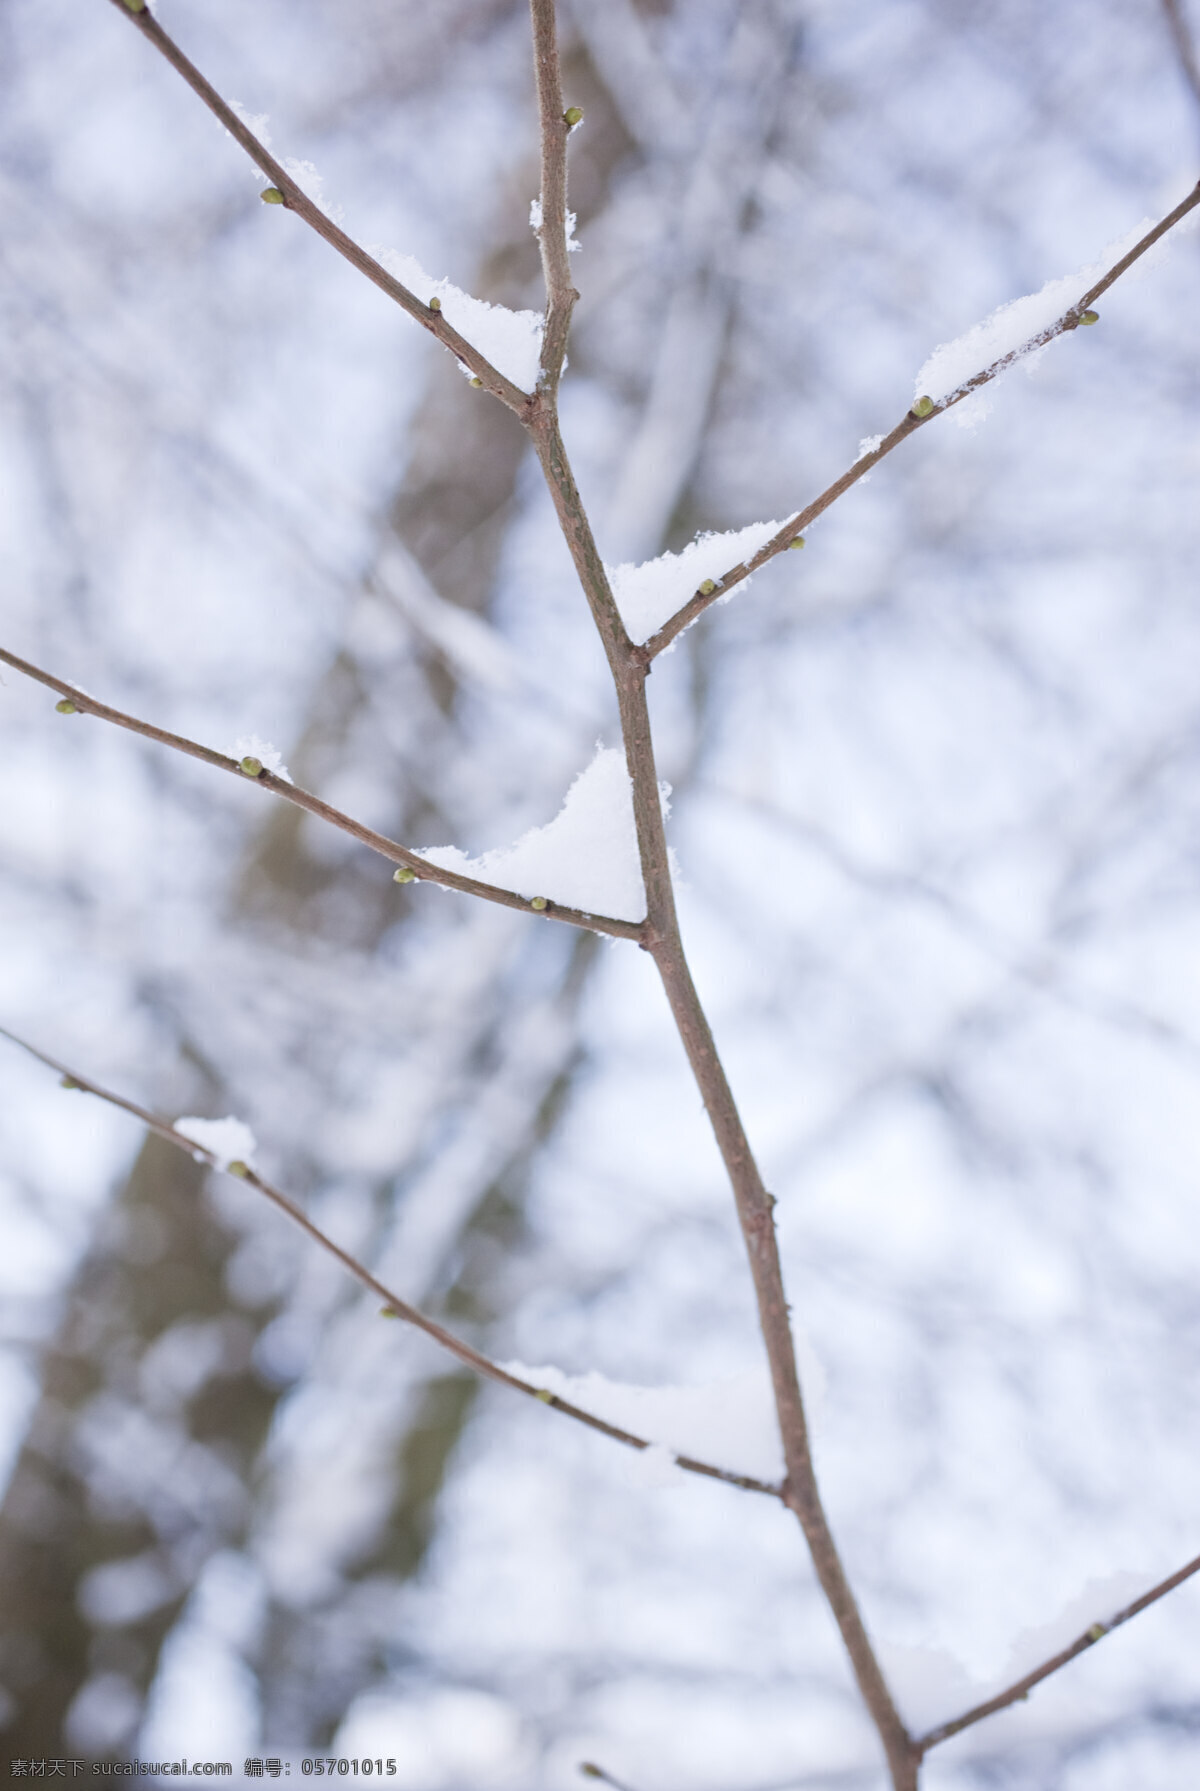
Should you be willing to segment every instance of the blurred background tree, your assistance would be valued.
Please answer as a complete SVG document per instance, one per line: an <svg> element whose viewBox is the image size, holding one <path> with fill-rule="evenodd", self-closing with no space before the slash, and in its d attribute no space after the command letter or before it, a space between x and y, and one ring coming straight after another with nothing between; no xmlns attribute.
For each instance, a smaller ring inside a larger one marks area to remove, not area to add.
<svg viewBox="0 0 1200 1791"><path fill-rule="evenodd" d="M826 1382L817 1447L834 1523L912 1724L934 1722L1196 1551L1200 1237L1194 1223L1199 927L1196 249L1191 237L1105 301L1101 326L995 387L986 424L925 430L815 528L808 549L701 619L652 677L693 961L780 1209L791 1293ZM646 1790L877 1784L875 1746L787 1515L719 1486L652 1487L610 1446L468 1380L393 1325L283 1223L4 1049L1 1730L11 1756L239 1755L269 1746L397 1756L400 1784L428 1791L567 1785L587 1755ZM300 781L407 843L493 846L550 817L598 738L617 739L602 659L519 427L296 221L259 204L254 170L108 6L3 11L4 360L0 383L4 643L136 712L227 749L251 731L274 739ZM386 866L301 815L53 705L10 673L0 689L0 1019L164 1112L238 1113L326 1228L492 1353L649 1384L714 1382L754 1365L759 1349L729 1198L657 988L638 953L389 879ZM1197 175L1189 14L1152 5L762 0L580 0L562 7L581 289L563 417L607 559L636 559L797 506L902 412L930 349L1176 203ZM213 2L166 18L225 95L267 115L276 152L314 161L353 235L402 249L486 299L537 307L535 126L526 9L514 0ZM1179 1787L1197 1747L1196 1587L1179 1592L1018 1708L931 1757L928 1786Z"/></svg>

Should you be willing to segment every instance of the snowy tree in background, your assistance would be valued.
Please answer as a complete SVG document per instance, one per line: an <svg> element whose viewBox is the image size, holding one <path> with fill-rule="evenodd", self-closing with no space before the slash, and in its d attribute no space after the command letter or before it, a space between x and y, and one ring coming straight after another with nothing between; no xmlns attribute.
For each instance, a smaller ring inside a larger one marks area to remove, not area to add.
<svg viewBox="0 0 1200 1791"><path fill-rule="evenodd" d="M556 903L634 923L618 719L605 663L525 431L265 186L117 7L49 4L4 14L3 646L103 702L270 772L273 740L296 784L449 872L516 890L512 907L394 881L383 858L300 807L82 714L9 669L1 687L0 1024L236 1160L283 1188L382 1284L519 1377L659 1446L634 1452L475 1376L399 1323L265 1202L4 1046L0 1721L11 1758L237 1758L267 1749L395 1757L394 1782L425 1791L574 1784L581 1760L642 1791L882 1786L879 1744L785 1505L676 1468L679 1453L770 1483L782 1473L753 1299L725 1175L647 953L553 919ZM1095 305L1101 317L937 416L964 378L1052 323L1194 185L1200 101L1185 8L831 5L819 0L585 0L559 7L578 285L562 427L630 637L645 642L695 593L695 617L648 679L688 952L775 1207L826 1505L884 1673L910 1733L936 1731L1196 1555L1198 929L1195 238L1182 225ZM164 8L163 23L304 191L519 385L544 293L529 212L541 180L527 9L508 0L233 6ZM929 1752L921 1786L1179 1787L1198 1748L1194 1580L1003 1712ZM724 604L708 589L905 418L912 435ZM548 884L602 826L601 883Z"/></svg>

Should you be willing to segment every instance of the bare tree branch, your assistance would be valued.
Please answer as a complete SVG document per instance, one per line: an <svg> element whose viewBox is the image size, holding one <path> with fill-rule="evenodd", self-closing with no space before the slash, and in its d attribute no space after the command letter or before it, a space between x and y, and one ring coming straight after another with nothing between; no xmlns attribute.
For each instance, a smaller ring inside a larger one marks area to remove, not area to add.
<svg viewBox="0 0 1200 1791"><path fill-rule="evenodd" d="M531 396L506 377L450 325L438 309L420 300L319 209L159 24L143 0L111 0L180 75L256 163L275 188L284 207L300 216L317 234L455 355L490 393L520 415L528 405Z"/></svg>
<svg viewBox="0 0 1200 1791"><path fill-rule="evenodd" d="M64 1064L2 1026L1 1035L62 1077L64 1087L88 1093L133 1116L157 1135L218 1171L255 1188L291 1218L309 1237L344 1266L368 1290L383 1302L384 1316L402 1319L431 1338L450 1354L486 1378L535 1399L595 1431L640 1452L655 1446L652 1442L611 1423L509 1372L403 1299L376 1278L369 1269L320 1229L296 1202L245 1163L224 1164L215 1153L149 1111ZM782 1487L686 1456L672 1454L675 1465L688 1472L781 1500L785 1497Z"/></svg>
<svg viewBox="0 0 1200 1791"><path fill-rule="evenodd" d="M894 1791L915 1791L920 1759L935 1744L1022 1696L1027 1689L1200 1567L1194 1563L997 1698L917 1741L906 1730L888 1688L836 1548L817 1488L773 1217L774 1201L765 1189L688 967L678 925L664 831L645 685L651 663L702 611L795 541L801 531L925 422L954 406L1028 354L1091 318L1089 308L1135 261L1200 202L1200 185L1053 324L939 400L921 399L873 451L863 456L817 499L794 515L756 555L698 591L645 645L632 644L615 603L560 433L556 400L573 303L566 237L566 139L578 118L563 109L556 42L554 0L531 0L542 143L542 257L547 289L546 321L537 391L523 394L327 219L305 196L145 10L145 0L116 0L273 181L283 202L455 353L528 428L610 666L621 722L647 906L644 923L614 922L547 905L545 911L576 925L635 939L651 952L730 1179L747 1252L771 1374L787 1472L781 1489L695 1463L680 1464L783 1499L797 1517L887 1759ZM394 1310L478 1370L638 1449L648 1444L508 1374L402 1302L308 1221L289 1198L248 1169L244 1177L284 1210ZM524 899L439 869L261 769L257 780L366 843L415 875L514 907L529 908ZM246 774L238 763L113 711L6 652L2 659L59 691L77 707L235 773ZM184 1149L197 1148L168 1126L78 1077L74 1081L132 1112Z"/></svg>
<svg viewBox="0 0 1200 1791"><path fill-rule="evenodd" d="M554 0L530 0L541 137L541 215L538 233L547 298L547 308L538 379L538 391L554 394L561 376L573 306L579 296L573 286L569 262L567 227L567 139L582 117L577 108L569 114L564 111L557 46Z"/></svg>
<svg viewBox="0 0 1200 1791"><path fill-rule="evenodd" d="M883 1744L895 1791L915 1791L918 1759L881 1670L833 1538L817 1486L773 1215L774 1201L765 1187L688 967L678 922L664 829L646 687L650 656L632 646L618 612L560 433L553 388L540 392L526 419L559 520L609 661L620 714L647 905L643 944L652 954L728 1174L745 1243L769 1366L787 1473L784 1496L801 1525L820 1584L837 1623L867 1709Z"/></svg>
<svg viewBox="0 0 1200 1791"><path fill-rule="evenodd" d="M959 1717L937 1727L918 1739L914 1745L922 1757L935 1746L986 1718L1026 1698L1033 1688L1200 1571L1199 1555L1104 1622L1097 1622L1068 1646L994 1697L974 1707Z"/></svg>
<svg viewBox="0 0 1200 1791"><path fill-rule="evenodd" d="M1 647L0 660L58 693L80 713L89 714L243 779L249 779L339 829L413 875L411 880L429 882L527 913L536 913L587 930L642 943L646 924L590 914L541 896L531 899L501 888L433 865L420 855L350 817L313 794L263 768L251 773L242 762L102 703L70 683Z"/></svg>
<svg viewBox="0 0 1200 1791"><path fill-rule="evenodd" d="M737 564L716 580L708 580L646 643L634 650L648 664L700 615L777 555L789 549L808 526L919 428L940 416L1030 354L1061 335L1078 328L1087 310L1144 254L1200 203L1200 182L1187 197L1145 236L1054 323L982 370L950 394L930 404L921 414L911 409L875 449L861 457L809 505L795 513L766 545L744 562Z"/></svg>

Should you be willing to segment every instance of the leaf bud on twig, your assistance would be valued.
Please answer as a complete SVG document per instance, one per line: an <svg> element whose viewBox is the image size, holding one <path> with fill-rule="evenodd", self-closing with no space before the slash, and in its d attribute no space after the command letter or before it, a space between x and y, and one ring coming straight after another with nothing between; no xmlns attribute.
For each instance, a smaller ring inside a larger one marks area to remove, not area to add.
<svg viewBox="0 0 1200 1791"><path fill-rule="evenodd" d="M380 1308L379 1315L387 1319L398 1319L401 1315L396 1309L390 1306L384 1306Z"/></svg>
<svg viewBox="0 0 1200 1791"><path fill-rule="evenodd" d="M564 111L563 120L571 130L583 121L583 109L576 105L572 105Z"/></svg>
<svg viewBox="0 0 1200 1791"><path fill-rule="evenodd" d="M706 596L713 594L717 588L715 582L711 579L705 579L699 586L699 593Z"/></svg>
<svg viewBox="0 0 1200 1791"><path fill-rule="evenodd" d="M65 715L71 715L79 712L74 702L68 698L64 698L55 705L56 712Z"/></svg>
<svg viewBox="0 0 1200 1791"><path fill-rule="evenodd" d="M1097 1623L1090 1628L1087 1633L1089 1641L1094 1644L1104 1637L1107 1631L1103 1624Z"/></svg>
<svg viewBox="0 0 1200 1791"><path fill-rule="evenodd" d="M250 1173L249 1167L246 1162L240 1159L234 1159L228 1163L226 1167L229 1174L241 1179L247 1179Z"/></svg>
<svg viewBox="0 0 1200 1791"><path fill-rule="evenodd" d="M475 388L481 388L483 384L482 379L477 375L472 375L468 383Z"/></svg>
<svg viewBox="0 0 1200 1791"><path fill-rule="evenodd" d="M535 1397L540 1401L547 1404L553 1404L554 1396L549 1390L540 1388L535 1390Z"/></svg>
<svg viewBox="0 0 1200 1791"><path fill-rule="evenodd" d="M82 1086L80 1083L68 1074L64 1074L60 1079L60 1087L66 1090L81 1090Z"/></svg>
<svg viewBox="0 0 1200 1791"><path fill-rule="evenodd" d="M429 308L433 311L440 312L442 308L441 298L435 295L429 301Z"/></svg>
<svg viewBox="0 0 1200 1791"><path fill-rule="evenodd" d="M803 549L807 543L804 536L800 535L792 539L789 545L789 549Z"/></svg>
<svg viewBox="0 0 1200 1791"><path fill-rule="evenodd" d="M249 778L256 779L262 775L264 768L261 760L253 756L245 756L239 762L239 770Z"/></svg>
<svg viewBox="0 0 1200 1791"><path fill-rule="evenodd" d="M1095 310L1089 309L1082 312L1079 317L1078 321L1080 325L1093 325L1099 321L1099 315Z"/></svg>
<svg viewBox="0 0 1200 1791"><path fill-rule="evenodd" d="M282 191L276 187L270 186L260 193L261 202L274 205L283 205L287 203Z"/></svg>
<svg viewBox="0 0 1200 1791"><path fill-rule="evenodd" d="M921 395L912 406L912 414L922 419L931 414L934 408L934 401L927 395Z"/></svg>
<svg viewBox="0 0 1200 1791"><path fill-rule="evenodd" d="M548 905L547 897L538 896L530 899L530 905L532 909L539 912L544 911Z"/></svg>
<svg viewBox="0 0 1200 1791"><path fill-rule="evenodd" d="M580 1763L579 1770L582 1776L598 1779L603 1777L602 1769L590 1762L585 1762Z"/></svg>
<svg viewBox="0 0 1200 1791"><path fill-rule="evenodd" d="M147 0L123 0L123 3L130 12L136 14L144 12L147 6Z"/></svg>
<svg viewBox="0 0 1200 1791"><path fill-rule="evenodd" d="M399 884L406 884L416 880L416 873L410 868L406 866L401 866L394 871L393 876L393 881Z"/></svg>

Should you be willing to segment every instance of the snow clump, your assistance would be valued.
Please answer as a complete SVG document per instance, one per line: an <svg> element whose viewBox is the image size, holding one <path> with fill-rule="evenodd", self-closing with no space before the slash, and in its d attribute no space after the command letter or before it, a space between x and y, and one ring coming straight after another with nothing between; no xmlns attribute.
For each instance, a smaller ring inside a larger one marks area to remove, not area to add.
<svg viewBox="0 0 1200 1791"><path fill-rule="evenodd" d="M188 1116L175 1121L174 1130L212 1155L219 1169L227 1170L232 1162L251 1163L258 1147L253 1132L245 1123L232 1116L217 1121Z"/></svg>
<svg viewBox="0 0 1200 1791"><path fill-rule="evenodd" d="M593 914L635 922L645 918L646 908L632 804L632 787L622 751L600 747L592 761L575 779L555 820L527 832L510 847L494 849L474 859L455 846L433 847L419 854L433 866L493 884L531 900L539 896Z"/></svg>
<svg viewBox="0 0 1200 1791"><path fill-rule="evenodd" d="M267 771L290 783L293 781L280 752L272 743L255 735L238 738L232 756L240 760L247 757L256 758Z"/></svg>
<svg viewBox="0 0 1200 1791"><path fill-rule="evenodd" d="M1154 225L1146 218L1127 235L1109 244L1097 261L1069 275L1049 281L1040 290L1007 303L959 337L936 348L915 378L914 397L928 396L937 402L961 390L975 374L985 370L1058 321L1109 268L1122 258ZM956 421L973 428L990 410L990 397L980 394L955 407ZM1029 354L1027 362L1031 369L1049 343ZM1140 273L1148 256L1136 268Z"/></svg>
<svg viewBox="0 0 1200 1791"><path fill-rule="evenodd" d="M597 1372L575 1376L552 1366L528 1366L518 1362L504 1362L506 1371L652 1443L659 1452L649 1468L662 1470L662 1450L681 1455L770 1482L778 1482L785 1470L770 1380L766 1370L757 1368L709 1385L648 1387L614 1382ZM654 1479L670 1479L656 1472Z"/></svg>
<svg viewBox="0 0 1200 1791"><path fill-rule="evenodd" d="M642 644L664 626L707 579L716 580L740 562L744 563L785 527L781 520L759 522L738 530L700 535L679 553L666 553L645 563L605 566L623 623L635 644ZM747 579L737 588L744 589Z"/></svg>
<svg viewBox="0 0 1200 1791"><path fill-rule="evenodd" d="M524 391L532 391L536 382L542 342L543 319L540 312L516 311L475 298L444 279L435 281L415 258L386 248L373 247L368 252L425 304L438 297L442 316L484 356L494 367Z"/></svg>

